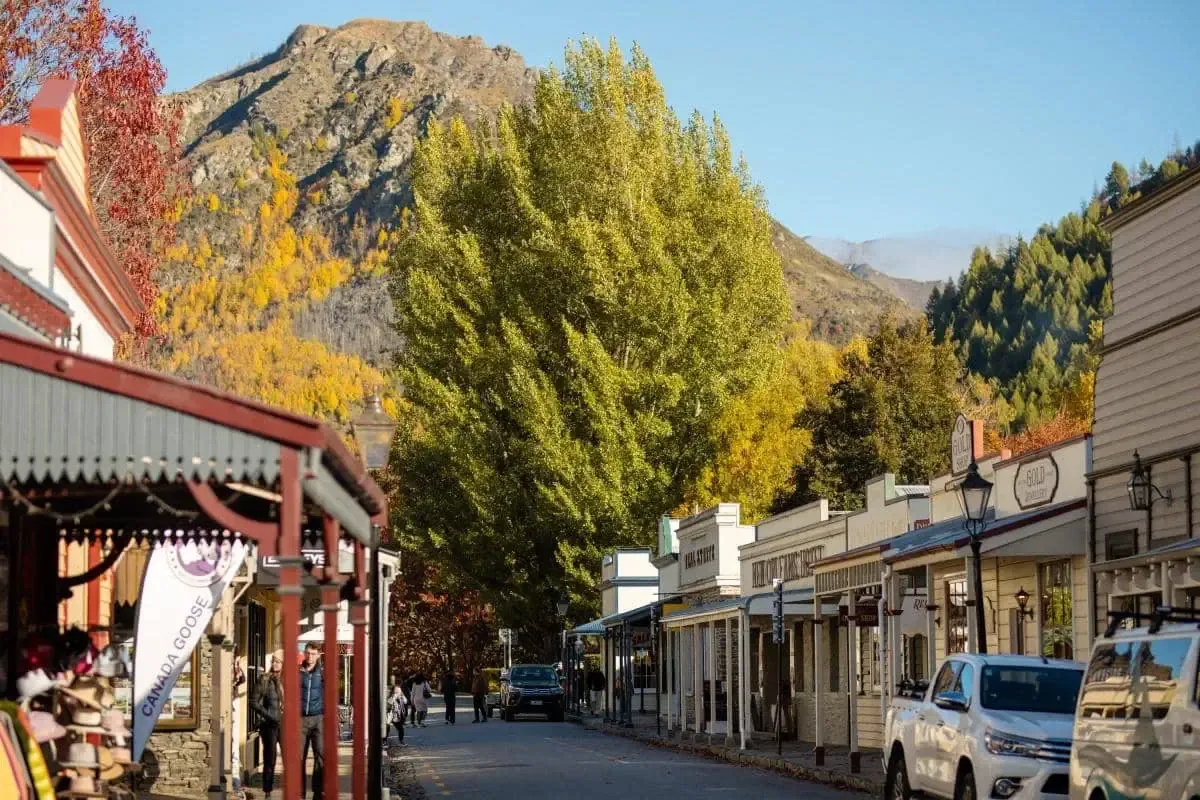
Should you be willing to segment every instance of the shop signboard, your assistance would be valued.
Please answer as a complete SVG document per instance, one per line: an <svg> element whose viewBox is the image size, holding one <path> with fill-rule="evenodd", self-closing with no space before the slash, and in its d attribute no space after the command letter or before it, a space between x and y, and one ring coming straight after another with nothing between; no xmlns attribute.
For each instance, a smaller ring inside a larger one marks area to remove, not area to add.
<svg viewBox="0 0 1200 800"><path fill-rule="evenodd" d="M954 475L960 475L966 473L973 457L974 429L975 422L967 419L965 415L960 413L955 421L951 437L951 470Z"/></svg>
<svg viewBox="0 0 1200 800"><path fill-rule="evenodd" d="M225 590L239 569L246 555L246 545L241 541L197 542L179 542L157 546L147 565L138 602L133 659L133 692L132 703L133 733L132 754L134 761L138 760L157 721L167 705L176 705L175 689L180 676L194 661L192 657ZM187 694L192 697L190 685Z"/></svg>
<svg viewBox="0 0 1200 800"><path fill-rule="evenodd" d="M927 635L928 615L928 599L925 593L905 595L902 599L901 613L899 617L900 633L906 636Z"/></svg>
<svg viewBox="0 0 1200 800"><path fill-rule="evenodd" d="M858 627L877 627L879 623L878 606L874 604L858 604L855 616L855 622ZM849 625L849 616L848 607L843 605L839 607L839 620L842 625Z"/></svg>
<svg viewBox="0 0 1200 800"><path fill-rule="evenodd" d="M771 586L775 578L781 578L785 583L812 576L811 565L822 558L824 549L822 545L816 546L758 560L753 562L751 567L752 583L754 588Z"/></svg>
<svg viewBox="0 0 1200 800"><path fill-rule="evenodd" d="M1059 482L1059 470L1056 462L1050 452L1019 464L1014 474L1014 496L1020 509L1025 510L1048 504L1054 501Z"/></svg>

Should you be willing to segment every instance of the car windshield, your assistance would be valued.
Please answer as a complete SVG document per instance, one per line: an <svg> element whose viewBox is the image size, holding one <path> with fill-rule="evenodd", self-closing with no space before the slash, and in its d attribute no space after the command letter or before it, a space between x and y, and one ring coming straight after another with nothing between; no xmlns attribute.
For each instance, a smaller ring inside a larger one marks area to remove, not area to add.
<svg viewBox="0 0 1200 800"><path fill-rule="evenodd" d="M1083 675L1083 669L1044 667L991 665L984 667L981 677L981 702L984 708L996 710L1074 714L1077 699Z"/></svg>
<svg viewBox="0 0 1200 800"><path fill-rule="evenodd" d="M514 682L557 682L557 677L555 672L551 667L537 666L526 666L522 667L514 667L511 672L510 680Z"/></svg>

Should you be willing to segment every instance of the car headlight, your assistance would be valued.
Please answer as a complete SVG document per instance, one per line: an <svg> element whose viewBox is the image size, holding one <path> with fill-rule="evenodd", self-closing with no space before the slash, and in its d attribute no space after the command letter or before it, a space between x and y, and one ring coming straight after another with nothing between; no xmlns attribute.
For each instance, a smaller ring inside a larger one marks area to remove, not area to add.
<svg viewBox="0 0 1200 800"><path fill-rule="evenodd" d="M1041 741L988 730L985 734L985 744L988 751L994 755L1028 757L1037 757L1044 745Z"/></svg>

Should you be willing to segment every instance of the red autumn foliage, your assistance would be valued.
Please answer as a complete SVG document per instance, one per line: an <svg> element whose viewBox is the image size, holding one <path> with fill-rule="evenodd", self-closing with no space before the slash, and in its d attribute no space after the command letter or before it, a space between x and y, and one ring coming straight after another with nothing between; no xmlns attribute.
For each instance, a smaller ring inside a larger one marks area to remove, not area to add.
<svg viewBox="0 0 1200 800"><path fill-rule="evenodd" d="M1011 435L1003 440L1003 446L1011 451L1012 456L1015 457L1089 432L1090 427L1087 421L1071 415L1064 410L1053 417L1043 421L1017 434Z"/></svg>
<svg viewBox="0 0 1200 800"><path fill-rule="evenodd" d="M179 131L182 110L159 98L166 82L166 71L134 18L113 15L96 0L0 0L0 121L19 121L25 117L29 101L47 78L64 77L76 80L88 159L91 200L103 234L143 300L151 305L157 293L153 278L163 249L175 241L175 205L187 188L179 173ZM152 332L153 321L148 314L138 327L142 336Z"/></svg>
<svg viewBox="0 0 1200 800"><path fill-rule="evenodd" d="M439 570L431 565L406 563L404 572L393 586L389 619L389 684L416 672L423 672L436 686L451 663L461 683L473 676L478 669L500 665L497 632L490 610L475 592L443 589L439 584Z"/></svg>

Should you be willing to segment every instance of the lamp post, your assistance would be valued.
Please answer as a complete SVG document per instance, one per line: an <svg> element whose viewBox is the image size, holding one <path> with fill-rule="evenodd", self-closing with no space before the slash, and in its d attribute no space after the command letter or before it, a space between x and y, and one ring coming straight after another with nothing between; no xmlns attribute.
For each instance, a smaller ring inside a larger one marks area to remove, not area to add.
<svg viewBox="0 0 1200 800"><path fill-rule="evenodd" d="M375 674L369 685L368 732L368 800L382 800L383 771L382 766L382 683L384 671L382 661L382 640L385 633L382 629L382 600L379 538L381 530L376 526L373 530L371 546L370 603L370 626L369 657ZM352 423L353 432L365 466L369 471L379 471L387 466L396 424L383 409L380 397L375 393L369 397L362 412Z"/></svg>
<svg viewBox="0 0 1200 800"><path fill-rule="evenodd" d="M965 524L970 536L970 543L974 564L973 570L978 653L987 655L987 636L982 583L981 546L981 535L985 526L985 517L993 484L980 475L977 463L973 460L968 468L967 475L959 484L960 500L965 518Z"/></svg>
<svg viewBox="0 0 1200 800"><path fill-rule="evenodd" d="M574 698L575 708L576 713L582 713L582 694L587 691L586 682L586 672L584 668L584 654L585 646L581 637L577 636L574 643L574 647L576 680L577 685Z"/></svg>
<svg viewBox="0 0 1200 800"><path fill-rule="evenodd" d="M660 611L658 605L652 605L650 609L650 628L651 659L655 670L655 692L656 734L661 737L661 722L660 703L662 694L660 685L661 671L658 654L659 618ZM645 688L643 685L643 699Z"/></svg>
<svg viewBox="0 0 1200 800"><path fill-rule="evenodd" d="M564 710L570 686L569 665L569 658L567 646L566 616L569 610L570 602L568 595L564 592L557 601L556 606L558 617L562 624L559 655L562 666L562 676L565 683L563 687L563 696Z"/></svg>

